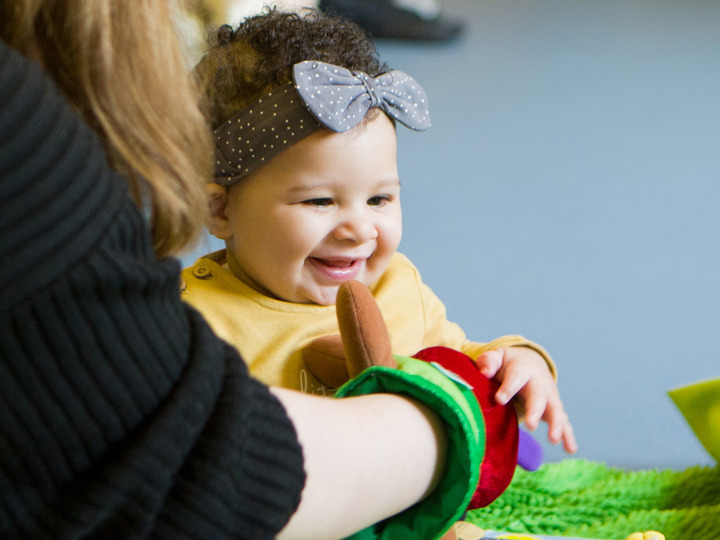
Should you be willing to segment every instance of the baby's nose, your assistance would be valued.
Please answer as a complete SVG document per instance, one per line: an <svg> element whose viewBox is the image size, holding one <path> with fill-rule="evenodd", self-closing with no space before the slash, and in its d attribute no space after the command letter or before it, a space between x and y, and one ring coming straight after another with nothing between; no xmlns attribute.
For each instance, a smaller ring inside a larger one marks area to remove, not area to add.
<svg viewBox="0 0 720 540"><path fill-rule="evenodd" d="M336 229L335 234L335 238L339 240L351 240L357 243L364 243L372 240L377 237L377 229L371 219L356 216L341 223Z"/></svg>

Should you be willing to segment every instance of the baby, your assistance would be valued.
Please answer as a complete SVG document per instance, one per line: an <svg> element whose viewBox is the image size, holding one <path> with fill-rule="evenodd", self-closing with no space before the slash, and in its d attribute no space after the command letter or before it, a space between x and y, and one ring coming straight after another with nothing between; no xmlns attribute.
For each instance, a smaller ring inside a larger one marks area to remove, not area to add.
<svg viewBox="0 0 720 540"><path fill-rule="evenodd" d="M576 451L575 439L556 386L554 363L542 347L520 336L505 336L486 344L469 341L460 327L447 320L444 305L422 281L417 269L397 250L402 234L400 183L397 166L396 123L421 131L430 127L427 99L419 83L401 71L390 71L379 62L375 48L360 28L344 19L312 11L303 16L272 11L246 20L237 28L220 27L216 43L195 69L207 96L206 114L216 134L217 160L214 182L208 185L211 234L225 241L226 249L206 256L184 271L184 299L201 311L219 336L237 347L255 376L267 383L319 394L332 393L304 369L302 349L317 338L339 333L334 304L340 282L355 279L369 287L382 312L390 333L393 353L410 356L429 346L442 345L464 352L475 360L481 372L502 382L496 398L503 404L516 395L529 429L535 429L542 418L548 422L551 442L563 442L567 452Z"/></svg>

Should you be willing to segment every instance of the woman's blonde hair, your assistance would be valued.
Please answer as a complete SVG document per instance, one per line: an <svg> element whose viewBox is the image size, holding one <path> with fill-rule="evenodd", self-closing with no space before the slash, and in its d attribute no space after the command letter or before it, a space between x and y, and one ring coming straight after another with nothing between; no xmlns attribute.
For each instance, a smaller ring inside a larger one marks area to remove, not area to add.
<svg viewBox="0 0 720 540"><path fill-rule="evenodd" d="M26 54L39 58L67 97L103 139L111 164L128 178L135 199L140 207L148 206L155 250L158 256L178 253L196 239L205 221L207 209L204 187L211 175L212 147L209 130L198 106L197 93L182 52L173 19L179 0L0 0L0 35L8 43Z"/></svg>

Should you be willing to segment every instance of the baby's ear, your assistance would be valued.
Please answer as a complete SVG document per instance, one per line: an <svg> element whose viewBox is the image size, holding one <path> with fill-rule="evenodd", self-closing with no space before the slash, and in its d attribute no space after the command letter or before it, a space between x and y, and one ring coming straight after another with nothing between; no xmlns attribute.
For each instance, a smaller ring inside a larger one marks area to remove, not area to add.
<svg viewBox="0 0 720 540"><path fill-rule="evenodd" d="M207 226L211 234L220 239L226 239L230 237L232 233L226 210L228 195L226 187L215 183L207 183L206 190L210 213L209 221Z"/></svg>

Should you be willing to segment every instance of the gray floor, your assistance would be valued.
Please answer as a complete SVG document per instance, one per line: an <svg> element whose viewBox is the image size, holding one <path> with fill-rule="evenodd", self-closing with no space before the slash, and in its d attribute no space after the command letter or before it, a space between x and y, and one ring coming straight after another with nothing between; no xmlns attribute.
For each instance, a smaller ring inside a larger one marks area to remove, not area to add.
<svg viewBox="0 0 720 540"><path fill-rule="evenodd" d="M380 42L381 57L393 67L407 71L424 85L430 100L434 128L421 134L399 129L405 232L401 249L419 266L424 278L446 303L450 317L462 325L473 339L485 341L506 333L520 333L548 347L559 367L561 390L581 444L580 457L631 468L678 467L712 463L665 393L673 387L720 375L720 353L716 339L720 324L720 150L720 1L565 0L444 0L445 10L467 20L466 35L456 43L440 45ZM547 446L548 462L565 458L559 449Z"/></svg>

